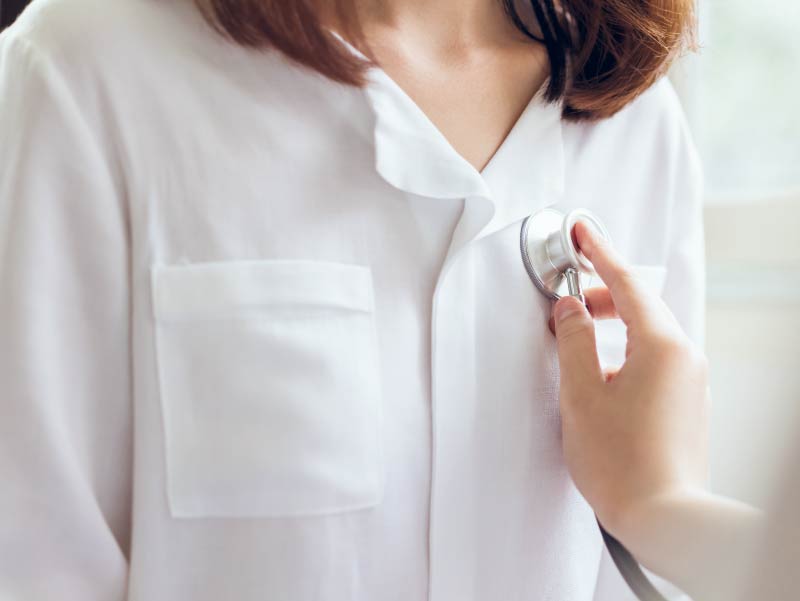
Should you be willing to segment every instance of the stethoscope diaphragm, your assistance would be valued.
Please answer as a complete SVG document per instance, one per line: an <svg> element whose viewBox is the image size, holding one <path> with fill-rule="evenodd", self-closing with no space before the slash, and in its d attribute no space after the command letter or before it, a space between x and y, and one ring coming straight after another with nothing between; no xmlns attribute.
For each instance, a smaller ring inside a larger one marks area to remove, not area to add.
<svg viewBox="0 0 800 601"><path fill-rule="evenodd" d="M599 218L586 209L576 209L564 214L554 209L547 208L538 211L525 218L521 226L520 245L523 262L527 272L534 284L546 297L555 300L567 295L580 296L584 281L595 274L593 267L578 247L573 235L574 226L579 221L586 222L608 241L610 237L607 230Z"/></svg>

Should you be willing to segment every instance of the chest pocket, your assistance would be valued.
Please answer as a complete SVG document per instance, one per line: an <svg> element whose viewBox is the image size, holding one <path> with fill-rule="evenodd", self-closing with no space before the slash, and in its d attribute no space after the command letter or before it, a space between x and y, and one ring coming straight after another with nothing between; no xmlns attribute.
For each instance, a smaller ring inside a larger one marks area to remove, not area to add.
<svg viewBox="0 0 800 601"><path fill-rule="evenodd" d="M595 322L596 337L600 362L603 367L618 367L624 363L627 340L625 325L618 319L612 320L603 320ZM667 271L664 265L645 265L641 264L632 266L635 273L652 291L660 296L663 292ZM599 281L591 285L603 285Z"/></svg>
<svg viewBox="0 0 800 601"><path fill-rule="evenodd" d="M168 499L171 512L176 517L267 517L334 513L377 505L383 492L383 472L380 443L381 403L378 354L371 270L366 266L312 261L258 260L152 267L152 283L161 402L165 431Z"/></svg>

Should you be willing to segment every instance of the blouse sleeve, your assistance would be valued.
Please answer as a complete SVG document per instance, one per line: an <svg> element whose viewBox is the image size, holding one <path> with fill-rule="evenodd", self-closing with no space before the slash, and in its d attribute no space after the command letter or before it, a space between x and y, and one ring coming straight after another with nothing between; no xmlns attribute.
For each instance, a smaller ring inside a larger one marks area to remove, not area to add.
<svg viewBox="0 0 800 601"><path fill-rule="evenodd" d="M704 189L701 162L682 112L678 114L678 148L673 179L674 191L674 202L669 225L669 243L666 264L667 270L663 297L685 331L696 344L703 346L705 335L705 288L706 284L703 209Z"/></svg>
<svg viewBox="0 0 800 601"><path fill-rule="evenodd" d="M127 225L118 176L110 166L108 150L91 126L96 116L73 93L78 86L57 67L57 56L26 38L21 28L11 27L0 38L0 395L0 595L3 599L108 601L125 598L130 513L131 433L129 358L129 301Z"/></svg>

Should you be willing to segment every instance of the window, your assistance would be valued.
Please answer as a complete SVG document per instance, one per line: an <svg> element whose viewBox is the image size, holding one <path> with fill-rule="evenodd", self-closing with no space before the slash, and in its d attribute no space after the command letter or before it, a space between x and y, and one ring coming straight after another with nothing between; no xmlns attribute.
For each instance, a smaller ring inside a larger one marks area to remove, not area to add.
<svg viewBox="0 0 800 601"><path fill-rule="evenodd" d="M782 468L782 456L800 421L798 358L800 354L800 133L800 4L795 0L773 0L761 3L750 0L700 0L700 52L681 61L673 74L704 163L707 196L705 213L708 268L708 311L707 348L711 369L711 387L715 400L712 419L712 483L717 491L767 507L772 487Z"/></svg>
<svg viewBox="0 0 800 601"><path fill-rule="evenodd" d="M698 140L705 160L707 184L711 200L747 198L765 200L794 191L800 192L800 34L800 4L795 0L772 0L768 3L749 0L708 0L701 5L702 41L703 47L699 66L698 117L696 121Z"/></svg>

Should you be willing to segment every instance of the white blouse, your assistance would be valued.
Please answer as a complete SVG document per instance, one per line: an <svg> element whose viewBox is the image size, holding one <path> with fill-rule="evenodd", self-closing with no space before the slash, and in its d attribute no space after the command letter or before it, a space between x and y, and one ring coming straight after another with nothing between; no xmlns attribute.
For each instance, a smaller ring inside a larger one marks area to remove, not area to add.
<svg viewBox="0 0 800 601"><path fill-rule="evenodd" d="M272 53L242 49L210 30L190 0L37 0L0 41L0 598L21 600L242 601L269 600L438 601L618 601L631 597L604 552L592 511L571 482L561 455L556 349L547 325L551 305L532 286L521 261L518 240L522 218L537 209L587 207L603 218L617 247L635 264L644 265L687 330L697 339L702 329L702 249L699 166L675 94L664 79L615 117L598 123L568 123L537 94L482 173L463 159L397 84L375 67L365 90L342 86ZM605 361L620 361L625 332L605 323L598 331Z"/></svg>

